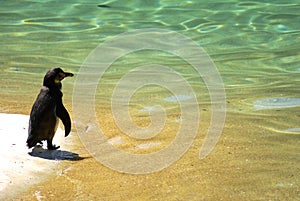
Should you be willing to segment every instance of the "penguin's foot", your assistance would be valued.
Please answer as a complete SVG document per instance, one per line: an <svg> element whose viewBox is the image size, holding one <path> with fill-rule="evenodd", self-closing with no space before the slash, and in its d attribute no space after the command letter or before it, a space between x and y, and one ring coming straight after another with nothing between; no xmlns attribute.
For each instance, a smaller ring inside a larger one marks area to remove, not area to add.
<svg viewBox="0 0 300 201"><path fill-rule="evenodd" d="M52 143L49 147L49 145L46 147L50 150L56 150L60 148L60 146L52 145Z"/></svg>
<svg viewBox="0 0 300 201"><path fill-rule="evenodd" d="M50 150L56 150L60 148L60 146L55 146L57 145L52 144L52 140L47 140L47 148Z"/></svg>

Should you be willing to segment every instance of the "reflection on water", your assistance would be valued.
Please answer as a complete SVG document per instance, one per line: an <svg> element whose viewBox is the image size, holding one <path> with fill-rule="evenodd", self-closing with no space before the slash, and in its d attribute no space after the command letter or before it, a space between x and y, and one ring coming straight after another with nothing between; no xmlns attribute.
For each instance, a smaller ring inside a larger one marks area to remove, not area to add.
<svg viewBox="0 0 300 201"><path fill-rule="evenodd" d="M274 109L287 108L300 106L300 98L268 98L266 99L258 100L253 103L254 107L254 109L259 110L270 109Z"/></svg>
<svg viewBox="0 0 300 201"><path fill-rule="evenodd" d="M294 168L299 166L299 157L294 154L299 153L299 134L299 102L299 98L300 28L299 0L249 1L234 0L226 1L219 0L215 1L194 0L176 1L164 0L142 1L136 0L128 1L112 0L106 1L76 0L72 1L32 0L27 1L3 0L0 9L0 97L1 95L0 112L28 114L41 85L43 76L50 67L61 66L64 70L76 73L90 52L100 43L118 34L135 29L154 28L174 30L189 37L204 48L212 58L222 77L226 89L228 106L226 124L217 152L236 145L238 148L228 151L233 157L227 159L239 161L229 168L240 172L239 165L250 168L250 172L258 173L281 165L288 176L284 178L275 174L264 174L260 177L268 183L278 192L286 191L275 198L282 199L285 194L293 196L299 186L299 174L296 174ZM120 58L106 73L101 81L106 86L97 92L98 116L106 117L110 107L110 97L115 84L126 72L139 65L157 63L171 67L182 75L192 86L196 92L201 109L201 119L205 126L210 119L210 102L207 90L202 80L189 65L176 57L157 52L142 52ZM162 104L171 111L172 120L185 121L178 115L178 109L175 102L189 98L185 94L179 97L173 96L167 90L154 86L143 88L143 92L137 91L131 103L133 119L140 126L149 125L149 119L140 114L155 110L154 105ZM218 176L218 181L222 181L235 189L224 189L219 192L233 192L237 195L260 199L255 191L272 198L272 193L267 194L263 187L249 192L244 187L247 182L229 182ZM71 109L73 80L67 80L63 82L64 101L67 107ZM117 133L110 133L111 143L126 147L126 140L119 138ZM295 135L285 135L289 132L297 133ZM262 159L271 159L264 164ZM190 173L202 176L197 171ZM252 181L253 186L261 186ZM289 166L282 166L283 161ZM106 130L112 129L108 124ZM280 169L272 170L279 173ZM162 135L160 140L166 140ZM206 128L202 128L204 134ZM231 172L227 175L235 175Z"/></svg>

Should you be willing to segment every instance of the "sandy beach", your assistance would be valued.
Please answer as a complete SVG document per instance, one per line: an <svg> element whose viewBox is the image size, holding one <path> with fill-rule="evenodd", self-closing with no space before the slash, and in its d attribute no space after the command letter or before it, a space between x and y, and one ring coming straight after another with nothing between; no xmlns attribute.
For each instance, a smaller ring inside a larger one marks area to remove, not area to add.
<svg viewBox="0 0 300 201"><path fill-rule="evenodd" d="M12 199L21 192L29 187L42 181L52 174L60 174L60 164L62 160L75 160L79 156L74 153L66 151L69 145L69 140L64 137L63 131L59 126L54 139L54 144L58 144L62 147L58 150L51 151L46 149L46 144L42 147L37 146L32 149L28 149L26 146L26 141L27 137L29 116L18 114L8 114L0 113L0 162L0 200L5 200ZM38 199L40 193L36 192L36 198Z"/></svg>
<svg viewBox="0 0 300 201"><path fill-rule="evenodd" d="M164 170L155 173L138 175L126 174L115 171L101 164L88 154L74 131L65 139L59 129L56 135L55 143L61 146L60 150L50 152L43 150L44 155L38 152L38 157L32 157L25 145L27 133L26 128L28 116L2 114L1 118L11 119L19 118L23 120L25 129L19 124L18 128L24 136L16 138L14 132L6 132L6 136L14 136L14 138L4 137L4 126L1 130L1 138L5 140L6 148L1 144L1 156L5 162L0 171L6 174L1 176L1 189L1 200L20 200L24 201L39 200L116 200L223 200L263 200L267 199L274 200L297 200L299 193L299 180L297 164L299 164L298 153L292 151L298 149L298 135L277 133L267 128L262 128L257 122L257 118L264 121L263 114L273 115L274 111L265 112L260 115L250 116L241 114L237 116L235 111L229 106L228 121L223 133L213 153L200 161L198 157L200 147L203 141L203 134L208 126L204 121L197 137L188 152L179 160ZM117 135L117 130L110 127L112 119L107 117L108 112L102 111L105 128L110 133ZM123 144L116 146L129 151L130 143L125 139ZM79 154L85 160L76 160L77 155L71 152ZM9 126L5 123L10 129L18 129L14 124ZM287 116L280 116L283 120ZM118 138L113 138L119 143ZM75 155L75 159L69 155ZM159 148L164 146L159 144Z"/></svg>

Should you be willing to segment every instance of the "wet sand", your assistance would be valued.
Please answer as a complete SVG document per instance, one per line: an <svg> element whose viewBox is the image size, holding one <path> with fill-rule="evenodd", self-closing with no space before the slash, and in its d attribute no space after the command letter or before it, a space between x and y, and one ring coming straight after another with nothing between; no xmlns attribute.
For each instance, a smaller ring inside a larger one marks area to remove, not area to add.
<svg viewBox="0 0 300 201"><path fill-rule="evenodd" d="M23 192L19 193L16 200L295 200L299 199L300 188L299 183L299 152L294 150L299 150L299 134L284 133L270 129L280 125L267 125L269 118L276 116L278 121L288 120L290 124L297 124L297 113L291 109L288 118L285 112L280 111L273 111L255 112L255 114L244 114L243 108L237 109L238 101L234 108L230 102L228 106L227 119L223 134L213 152L204 159L199 160L198 155L204 138L204 134L207 130L209 121L205 122L209 114L203 114L199 132L192 146L181 159L165 169L155 173L140 175L133 175L117 172L104 166L89 156L76 134L76 132L72 133L73 137L73 144L69 151L79 154L85 160L73 161L61 161L55 171L42 182L25 188ZM111 119L106 118L108 123L102 126L112 133L116 132L109 124ZM115 145L121 148L127 147L123 145Z"/></svg>
<svg viewBox="0 0 300 201"><path fill-rule="evenodd" d="M73 124L72 133L60 143L62 151L78 154L83 160L51 160L39 157L30 156L26 147L22 145L22 156L26 155L26 160L32 162L36 160L42 162L41 168L50 167L28 177L29 174L23 174L20 178L31 178L38 183L23 182L21 187L12 185L5 193L8 197L2 198L0 200L121 200L295 200L299 200L300 188L299 132L286 132L285 130L297 127L299 123L299 113L295 107L290 108L263 110L255 110L252 103L259 98L254 97L242 99L238 98L237 92L227 90L227 115L224 130L213 152L204 159L199 160L199 152L210 123L210 109L209 104L201 103L201 119L199 131L192 145L182 158L170 166L158 172L142 175L134 175L117 172L103 165L91 157L80 140ZM138 150L134 148L143 142L133 140L123 135L113 123L111 112L108 108L97 108L97 116L101 123L101 127L117 148L133 153L142 154L159 150L172 141L178 127L172 124L164 130L163 134L157 135L151 142L162 142L153 147ZM27 114L36 95L31 91L32 95L27 96L12 94L4 95L0 107L3 112L19 114ZM65 105L72 117L71 100L72 95L71 84L66 81L63 88ZM149 124L149 117L135 117L134 121L141 126ZM8 157L14 161L15 153L9 152ZM172 114L174 118L180 116L175 109ZM37 91L40 84L37 82ZM56 136L64 136L57 133ZM122 141L118 140L120 135Z"/></svg>

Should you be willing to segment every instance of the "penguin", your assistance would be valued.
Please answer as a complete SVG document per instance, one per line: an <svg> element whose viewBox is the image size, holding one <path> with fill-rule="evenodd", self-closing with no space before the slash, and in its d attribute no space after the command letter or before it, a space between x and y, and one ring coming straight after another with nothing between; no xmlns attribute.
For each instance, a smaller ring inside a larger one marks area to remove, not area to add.
<svg viewBox="0 0 300 201"><path fill-rule="evenodd" d="M66 77L72 77L73 73L65 72L60 68L53 68L48 71L44 77L43 85L32 107L30 114L28 132L28 137L26 142L29 149L45 140L47 141L47 148L50 150L57 150L60 146L53 145L52 142L54 136L58 125L58 117L63 122L65 130L65 137L67 137L71 130L71 120L67 110L64 106L62 100L63 93L61 91L62 86L61 81Z"/></svg>

